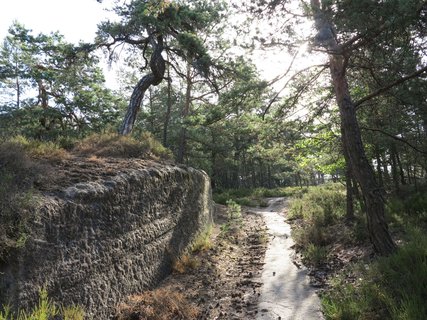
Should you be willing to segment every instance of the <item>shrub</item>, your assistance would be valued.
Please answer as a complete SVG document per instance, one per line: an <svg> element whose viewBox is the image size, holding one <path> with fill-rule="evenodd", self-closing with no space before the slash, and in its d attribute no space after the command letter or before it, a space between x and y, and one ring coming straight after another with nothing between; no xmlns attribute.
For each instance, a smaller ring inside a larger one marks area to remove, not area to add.
<svg viewBox="0 0 427 320"><path fill-rule="evenodd" d="M239 204L232 200L229 200L225 203L227 203L227 212L228 220L239 220L242 218L241 207Z"/></svg>
<svg viewBox="0 0 427 320"><path fill-rule="evenodd" d="M307 252L308 245L323 246L328 244L331 238L327 229L345 215L345 195L342 191L341 187L325 185L325 186L312 187L300 198L293 199L288 214L288 219L303 219L304 222L300 228L294 230L292 234L297 245L303 248L303 252Z"/></svg>
<svg viewBox="0 0 427 320"><path fill-rule="evenodd" d="M95 134L89 136L76 145L74 151L83 155L93 155L103 157L114 157L137 158L148 158L171 159L172 155L171 151L166 148L149 133L147 132L138 137L128 136L123 136L115 133Z"/></svg>
<svg viewBox="0 0 427 320"><path fill-rule="evenodd" d="M312 243L309 243L304 252L304 254L305 262L316 267L320 266L321 265L326 262L328 254L327 250L325 247L316 245Z"/></svg>
<svg viewBox="0 0 427 320"><path fill-rule="evenodd" d="M10 139L9 138L9 143L21 146L30 157L37 158L41 158L53 162L59 161L65 159L69 157L69 153L64 149L60 147L57 143L49 141L43 141L32 139L25 138L24 136L16 136Z"/></svg>

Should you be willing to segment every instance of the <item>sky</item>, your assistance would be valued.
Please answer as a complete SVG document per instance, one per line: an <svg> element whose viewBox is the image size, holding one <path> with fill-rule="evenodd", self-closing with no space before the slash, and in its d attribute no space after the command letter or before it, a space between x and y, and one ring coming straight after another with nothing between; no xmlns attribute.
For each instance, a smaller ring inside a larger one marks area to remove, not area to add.
<svg viewBox="0 0 427 320"><path fill-rule="evenodd" d="M94 39L97 29L97 24L109 18L114 19L115 15L105 9L112 6L113 0L103 0L101 4L94 0L3 0L0 12L0 41L8 34L8 29L15 20L21 23L27 28L32 29L35 34L40 33L47 33L58 31L65 36L66 41L70 42L77 43L81 40L89 42ZM290 56L284 52L273 52L275 51L254 57L254 61L259 67L261 76L267 80L270 80L286 70L291 60ZM104 65L104 73L106 73L107 85L112 88L116 87L115 78L115 71L110 70ZM294 63L302 68L308 64L315 63L308 58L301 55L301 60ZM281 84L277 84L277 91Z"/></svg>
<svg viewBox="0 0 427 320"><path fill-rule="evenodd" d="M107 4L101 4L94 0L3 0L1 5L0 16L0 39L2 39L7 35L8 29L15 19L27 28L31 29L36 33L47 33L57 31L64 35L68 41L76 43L80 40L89 41L93 40L97 29L97 24L112 14L104 10Z"/></svg>

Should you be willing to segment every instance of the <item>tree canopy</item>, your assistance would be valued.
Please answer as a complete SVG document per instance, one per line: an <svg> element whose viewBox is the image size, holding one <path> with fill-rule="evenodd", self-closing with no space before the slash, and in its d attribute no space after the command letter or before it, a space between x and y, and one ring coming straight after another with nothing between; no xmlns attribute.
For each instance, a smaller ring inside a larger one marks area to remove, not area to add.
<svg viewBox="0 0 427 320"><path fill-rule="evenodd" d="M305 1L255 1L243 4L204 0L194 1L135 0L116 3L114 10L118 20L101 22L93 44L71 45L58 33L37 35L17 22L12 25L0 49L0 125L3 138L19 134L43 140L74 139L113 128L125 135L141 136L147 130L174 153L176 161L203 169L210 174L215 189L317 185L328 180L341 181L347 185L347 208L350 218L355 206L366 210L371 241L379 253L388 254L395 249L385 222L384 195L401 192L408 184L417 187L425 182L427 171L426 41L427 5L422 0L354 1L317 0ZM269 80L262 79L257 67L267 62L254 58L254 50L273 50L278 55L290 52L288 64L277 66L276 72L283 69L283 74ZM99 50L103 50L111 63L118 63L124 68L120 75L121 89L113 92L105 87ZM311 65L298 66L301 55L317 57Z"/></svg>

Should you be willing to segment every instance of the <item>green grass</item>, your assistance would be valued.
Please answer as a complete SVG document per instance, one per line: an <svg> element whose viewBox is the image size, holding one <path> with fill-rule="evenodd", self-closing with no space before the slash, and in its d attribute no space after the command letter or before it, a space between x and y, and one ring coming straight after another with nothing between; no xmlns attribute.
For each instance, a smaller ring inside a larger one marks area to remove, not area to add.
<svg viewBox="0 0 427 320"><path fill-rule="evenodd" d="M309 243L306 248L304 252L304 256L306 260L307 263L316 267L320 266L321 265L327 261L328 252L326 248L322 246L318 246L313 244L314 243Z"/></svg>
<svg viewBox="0 0 427 320"><path fill-rule="evenodd" d="M14 315L9 307L5 306L0 311L0 320L49 320L58 318L65 320L84 320L84 312L82 308L78 306L67 306L69 307L59 306L59 307L49 298L46 290L42 289L40 292L39 304L29 311L22 310L22 309L17 312L17 315Z"/></svg>
<svg viewBox="0 0 427 320"><path fill-rule="evenodd" d="M409 239L396 253L388 257L378 259L367 268L363 269L359 274L361 280L357 286L351 286L341 281L336 281L329 292L322 298L322 305L327 319L377 319L408 320L427 319L427 236L422 229L412 229L407 232Z"/></svg>
<svg viewBox="0 0 427 320"><path fill-rule="evenodd" d="M323 310L326 318L335 320L372 319L409 320L427 319L427 239L426 226L427 194L423 192L411 192L403 198L390 198L387 208L387 219L392 221L391 230L402 242L397 252L391 256L379 258L370 263L364 262L348 265L345 271L334 279L322 298ZM297 245L301 250L305 262L314 267L322 265L328 258L328 251L335 242L355 244L368 241L367 227L364 216L357 207L355 220L350 223L345 220L345 195L343 185L326 185L317 187L311 187L300 197L293 199L289 212L290 217L299 221L294 227L292 235ZM352 274L356 280L353 284L348 282L347 274Z"/></svg>
<svg viewBox="0 0 427 320"><path fill-rule="evenodd" d="M41 158L51 161L49 162L59 161L68 157L70 154L57 143L52 141L43 141L32 139L27 138L19 135L20 136L11 137L6 143L17 145L21 146L28 156L34 158Z"/></svg>
<svg viewBox="0 0 427 320"><path fill-rule="evenodd" d="M213 230L213 226L211 223L203 232L199 233L192 243L191 248L191 253L195 253L208 250L212 248L213 244L211 240L211 235Z"/></svg>

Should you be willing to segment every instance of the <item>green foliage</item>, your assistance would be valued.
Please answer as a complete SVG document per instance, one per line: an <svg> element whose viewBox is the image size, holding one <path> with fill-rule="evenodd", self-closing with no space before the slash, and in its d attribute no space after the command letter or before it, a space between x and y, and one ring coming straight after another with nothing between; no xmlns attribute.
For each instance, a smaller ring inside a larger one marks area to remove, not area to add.
<svg viewBox="0 0 427 320"><path fill-rule="evenodd" d="M66 307L62 306L58 308L56 304L49 298L46 290L42 289L40 292L40 296L38 305L34 307L34 309L30 311L20 310L15 317L8 306L4 306L2 312L0 309L0 320L48 320L53 319L57 317L64 320L84 320L84 312L82 308L78 306L74 306Z"/></svg>
<svg viewBox="0 0 427 320"><path fill-rule="evenodd" d="M411 229L409 233L409 241L405 244L394 254L388 257L382 258L370 265L368 269L363 268L360 276L362 280L355 286L348 285L341 281L337 281L329 292L322 299L323 308L327 319L369 319L373 318L380 319L425 319L427 315L426 297L427 287L427 236L421 229Z"/></svg>
<svg viewBox="0 0 427 320"><path fill-rule="evenodd" d="M96 55L65 42L63 36L57 33L33 35L31 31L18 23L14 23L9 29L9 33L0 49L0 63L2 67L0 78L0 87L5 94L0 102L0 125L2 129L1 135L13 136L18 134L43 140L55 140L62 136L70 136L77 137L86 132L94 130L98 131L108 123L114 123L117 119L119 109L123 106L123 102L104 86L104 78Z"/></svg>
<svg viewBox="0 0 427 320"><path fill-rule="evenodd" d="M237 203L244 206L254 207L258 206L262 207L266 207L268 205L265 198L274 197L301 197L309 189L305 188L295 187L272 188L272 189L260 187L251 189L249 188L229 189L223 190L220 192L214 192L213 196L214 202L225 205L227 204L227 200L231 199Z"/></svg>
<svg viewBox="0 0 427 320"><path fill-rule="evenodd" d="M62 148L58 143L51 141L43 141L35 139L27 138L21 135L8 138L8 142L16 145L22 147L27 155L33 158L40 158L47 159L50 161L55 161L63 159L68 157L68 152Z"/></svg>
<svg viewBox="0 0 427 320"><path fill-rule="evenodd" d="M224 225L223 223L220 228L222 233L227 233L231 231L236 232L234 231L238 230L241 226L243 222L242 217L241 205L230 199L226 201L227 207L227 221Z"/></svg>
<svg viewBox="0 0 427 320"><path fill-rule="evenodd" d="M346 199L344 186L338 183L321 185L322 186L311 187L304 193L298 197L293 198L287 216L288 219L299 219L301 223L297 223L292 231L292 236L298 248L302 252L304 261L310 265L319 266L328 260L329 245L344 234L346 238L340 240L350 241L353 233L353 229L348 229L342 222L345 212ZM340 235L338 235L334 229L340 223ZM366 235L360 231L360 236Z"/></svg>
<svg viewBox="0 0 427 320"><path fill-rule="evenodd" d="M387 217L390 222L391 229L398 234L403 239L407 240L406 230L416 227L426 229L427 227L427 209L426 205L427 201L426 193L424 191L425 186L421 186L419 191L417 191L412 187L407 188L407 190L403 191L405 195L395 195L390 198L387 203L386 212Z"/></svg>
<svg viewBox="0 0 427 320"><path fill-rule="evenodd" d="M202 251L209 250L212 246L212 242L210 238L212 234L213 229L213 225L209 225L205 230L198 235L192 243L191 248L192 253L196 253Z"/></svg>
<svg viewBox="0 0 427 320"><path fill-rule="evenodd" d="M326 248L322 246L318 246L312 243L309 243L304 252L304 256L306 263L307 263L316 267L318 267L324 263L326 262L328 252Z"/></svg>
<svg viewBox="0 0 427 320"><path fill-rule="evenodd" d="M346 202L345 191L342 185L338 184L325 184L327 185L316 187L310 187L307 192L300 198L294 199L291 204L288 216L290 218L302 218L306 221L315 223L320 226L325 226L330 224L344 216L346 208Z"/></svg>
<svg viewBox="0 0 427 320"><path fill-rule="evenodd" d="M230 199L231 200L227 200L226 205L227 203L227 212L228 220L230 221L239 220L242 218L241 207L239 204L234 201Z"/></svg>

